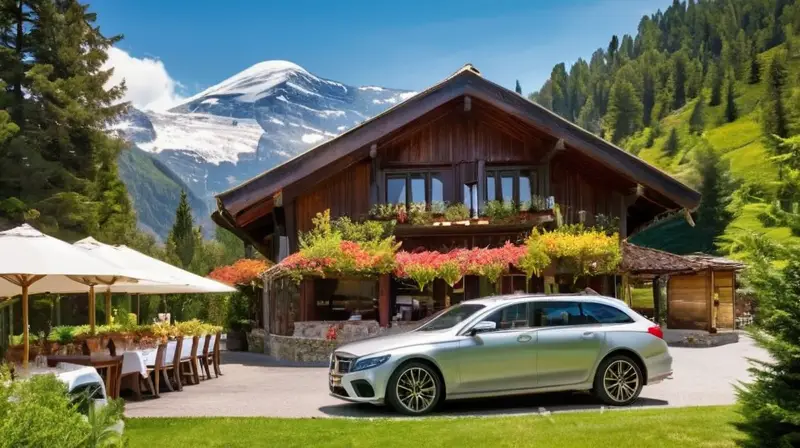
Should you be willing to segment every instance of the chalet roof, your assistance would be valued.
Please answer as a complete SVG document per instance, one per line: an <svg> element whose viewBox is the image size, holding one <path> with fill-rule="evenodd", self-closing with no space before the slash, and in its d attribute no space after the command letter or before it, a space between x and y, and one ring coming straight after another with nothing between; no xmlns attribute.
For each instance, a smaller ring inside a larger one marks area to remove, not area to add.
<svg viewBox="0 0 800 448"><path fill-rule="evenodd" d="M439 83L334 138L319 145L217 196L219 211L235 216L298 181L311 176L321 181L331 174L330 164L341 159L357 161L355 156L384 135L397 130L438 107L461 96L469 96L485 102L563 141L569 147L577 150L632 181L656 192L668 201L668 208L694 209L699 205L700 194L662 171L635 156L568 121L539 105L507 89L484 78L474 66L467 64L451 76Z"/></svg>
<svg viewBox="0 0 800 448"><path fill-rule="evenodd" d="M687 274L709 269L717 271L737 271L744 268L744 264L731 260L704 254L680 255L640 246L625 241L622 245L622 261L620 271L636 275L664 275Z"/></svg>

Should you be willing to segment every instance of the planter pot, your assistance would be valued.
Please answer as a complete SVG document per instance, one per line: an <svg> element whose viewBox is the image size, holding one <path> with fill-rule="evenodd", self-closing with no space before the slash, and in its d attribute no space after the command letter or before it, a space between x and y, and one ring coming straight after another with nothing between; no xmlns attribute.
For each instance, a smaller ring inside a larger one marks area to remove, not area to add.
<svg viewBox="0 0 800 448"><path fill-rule="evenodd" d="M21 363L23 360L24 348L21 344L16 346L11 346L6 350L5 359L10 363ZM29 361L32 362L40 353L40 347L36 346L29 346Z"/></svg>
<svg viewBox="0 0 800 448"><path fill-rule="evenodd" d="M247 340L246 333L239 331L232 331L227 333L226 348L231 351L247 351Z"/></svg>
<svg viewBox="0 0 800 448"><path fill-rule="evenodd" d="M90 353L96 353L101 351L101 337L92 337L85 339L85 343Z"/></svg>

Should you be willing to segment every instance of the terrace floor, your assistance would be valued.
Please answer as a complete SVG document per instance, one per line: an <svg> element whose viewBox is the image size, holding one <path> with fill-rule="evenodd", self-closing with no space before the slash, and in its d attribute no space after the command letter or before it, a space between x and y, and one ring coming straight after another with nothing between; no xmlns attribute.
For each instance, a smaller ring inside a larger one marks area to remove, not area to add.
<svg viewBox="0 0 800 448"><path fill-rule="evenodd" d="M329 396L327 386L327 368L323 366L299 366L276 361L264 355L238 352L223 352L223 376L192 386L186 386L183 392L162 393L160 400L146 399L140 402L128 402L126 414L130 417L235 416L294 417L398 417L387 408L347 403ZM675 407L731 404L735 402L735 383L748 380L748 358L767 359L766 353L747 336L742 336L738 343L710 348L671 348L674 372L673 379L643 389L640 400L633 406L644 407ZM602 405L590 396L583 394L545 394L508 398L472 400L446 403L440 414L461 416L517 414L602 409Z"/></svg>

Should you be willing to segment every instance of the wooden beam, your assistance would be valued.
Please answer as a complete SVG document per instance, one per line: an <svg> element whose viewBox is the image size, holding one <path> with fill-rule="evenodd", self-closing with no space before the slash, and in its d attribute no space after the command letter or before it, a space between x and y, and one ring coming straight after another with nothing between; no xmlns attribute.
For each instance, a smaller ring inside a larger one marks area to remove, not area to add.
<svg viewBox="0 0 800 448"><path fill-rule="evenodd" d="M652 285L654 308L654 321L657 325L661 325L660 317L661 307L661 299L660 280L660 276L655 276L652 281Z"/></svg>
<svg viewBox="0 0 800 448"><path fill-rule="evenodd" d="M538 162L540 164L547 164L558 154L566 149L564 139L558 139L551 149L549 149Z"/></svg>
<svg viewBox="0 0 800 448"><path fill-rule="evenodd" d="M295 206L295 200L293 199L284 205L284 223L286 235L289 241L289 254L293 253L297 251L299 247L298 242L298 231L296 223Z"/></svg>
<svg viewBox="0 0 800 448"><path fill-rule="evenodd" d="M275 207L273 198L269 197L264 200L246 209L238 214L235 219L237 226L244 227L271 213Z"/></svg>
<svg viewBox="0 0 800 448"><path fill-rule="evenodd" d="M470 112L472 109L472 101L470 96L465 96L464 99L464 112Z"/></svg>

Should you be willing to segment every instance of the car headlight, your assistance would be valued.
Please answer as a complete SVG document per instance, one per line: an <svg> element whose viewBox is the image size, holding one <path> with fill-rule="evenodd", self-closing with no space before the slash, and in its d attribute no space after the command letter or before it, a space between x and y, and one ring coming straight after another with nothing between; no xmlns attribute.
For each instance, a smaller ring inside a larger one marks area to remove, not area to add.
<svg viewBox="0 0 800 448"><path fill-rule="evenodd" d="M385 363L390 357L390 355L385 355L377 357L367 358L357 360L351 371L352 372L364 370L376 367L381 365Z"/></svg>

